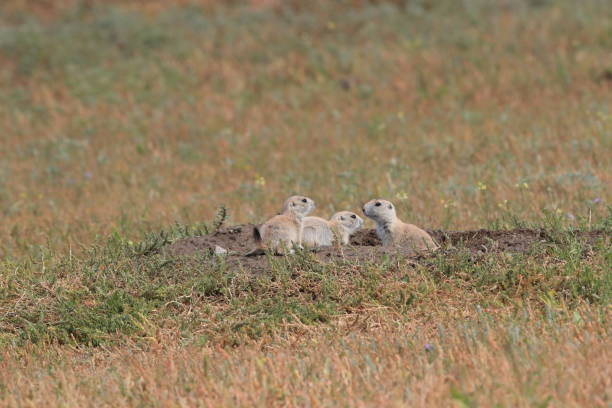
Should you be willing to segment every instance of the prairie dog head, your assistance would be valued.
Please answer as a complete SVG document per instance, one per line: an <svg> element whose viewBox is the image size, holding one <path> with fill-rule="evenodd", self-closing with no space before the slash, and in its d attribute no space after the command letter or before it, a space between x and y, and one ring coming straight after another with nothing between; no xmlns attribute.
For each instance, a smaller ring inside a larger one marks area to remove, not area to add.
<svg viewBox="0 0 612 408"><path fill-rule="evenodd" d="M368 202L364 205L362 210L365 215L373 220L377 223L391 223L396 220L397 217L394 205L390 202L386 200L380 199L375 199Z"/></svg>
<svg viewBox="0 0 612 408"><path fill-rule="evenodd" d="M288 198L285 202L283 206L283 214L292 213L300 217L306 216L312 212L315 208L315 204L313 200L309 198L304 196L300 196L296 195Z"/></svg>
<svg viewBox="0 0 612 408"><path fill-rule="evenodd" d="M333 215L330 220L336 222L341 225L346 229L349 234L351 234L360 229L363 224L363 219L354 213L347 211L342 211Z"/></svg>

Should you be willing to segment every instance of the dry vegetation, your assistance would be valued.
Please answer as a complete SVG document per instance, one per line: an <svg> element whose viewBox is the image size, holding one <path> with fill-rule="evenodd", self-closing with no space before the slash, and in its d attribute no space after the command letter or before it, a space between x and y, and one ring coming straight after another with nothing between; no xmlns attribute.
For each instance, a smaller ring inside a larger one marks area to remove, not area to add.
<svg viewBox="0 0 612 408"><path fill-rule="evenodd" d="M610 321L612 285L611 218L612 146L612 11L605 0L408 1L233 1L62 1L6 0L0 8L0 402L8 406L407 406L608 406L612 401ZM453 247L432 258L413 261L389 258L324 264L308 252L270 261L267 273L259 274L224 263L171 257L157 251L157 244L207 232L219 206L228 208L229 224L255 222L275 212L284 196L305 193L317 201L320 216L341 209L357 210L363 201L377 195L394 200L403 218L431 229L453 229L529 227L545 230L550 241L519 253L474 253ZM598 240L586 243L571 230L598 230Z"/></svg>
<svg viewBox="0 0 612 408"><path fill-rule="evenodd" d="M563 320L523 331L523 326L515 324L492 324L483 319L434 335L410 322L392 322L381 310L381 315L368 321L347 322L350 327L327 331L302 329L288 338L273 338L262 343L234 350L203 347L183 347L165 339L147 352L95 351L85 356L72 350L46 350L43 356L24 351L22 361L0 362L0 380L19 393L6 395L6 403L17 406L126 406L339 406L412 406L416 407L449 406L451 399L458 406L559 406L606 406L611 385L610 346L604 340L609 329L593 321L576 325L574 320L567 329Z"/></svg>

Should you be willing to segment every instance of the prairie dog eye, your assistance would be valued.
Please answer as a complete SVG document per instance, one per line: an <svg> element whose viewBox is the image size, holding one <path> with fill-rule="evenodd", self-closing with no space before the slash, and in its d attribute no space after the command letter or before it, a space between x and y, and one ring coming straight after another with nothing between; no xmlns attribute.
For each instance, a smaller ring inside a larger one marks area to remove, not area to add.
<svg viewBox="0 0 612 408"><path fill-rule="evenodd" d="M354 214L350 216L352 217L350 218L356 219L356 215Z"/></svg>
<svg viewBox="0 0 612 408"><path fill-rule="evenodd" d="M305 198L303 198L302 201L303 203L307 203L307 199Z"/></svg>
<svg viewBox="0 0 612 408"><path fill-rule="evenodd" d="M378 207L382 205L381 204L380 202L376 202L375 205L376 206Z"/></svg>

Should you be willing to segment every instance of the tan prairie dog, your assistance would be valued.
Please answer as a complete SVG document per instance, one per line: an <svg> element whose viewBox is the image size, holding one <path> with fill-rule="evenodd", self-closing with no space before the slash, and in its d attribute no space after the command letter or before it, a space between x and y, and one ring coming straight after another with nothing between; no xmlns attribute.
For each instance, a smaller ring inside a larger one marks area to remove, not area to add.
<svg viewBox="0 0 612 408"><path fill-rule="evenodd" d="M331 246L335 241L346 246L349 242L350 235L351 235L363 226L363 219L352 212L346 211L342 211L333 215L329 221L319 217L305 217L303 221L303 232L302 241L304 246L315 247Z"/></svg>
<svg viewBox="0 0 612 408"><path fill-rule="evenodd" d="M384 246L406 246L411 247L416 251L434 251L440 247L427 232L412 224L408 224L403 222L397 217L395 208L392 203L386 200L379 199L375 199L366 203L363 207L363 213L369 218L376 222L376 233L383 243Z"/></svg>
<svg viewBox="0 0 612 408"><path fill-rule="evenodd" d="M295 195L288 198L285 202L281 213L271 218L263 224L254 228L253 235L257 248L247 254L248 256L263 255L266 249L277 254L292 253L294 244L301 247L302 230L304 217L312 212L315 207L314 201L307 197Z"/></svg>

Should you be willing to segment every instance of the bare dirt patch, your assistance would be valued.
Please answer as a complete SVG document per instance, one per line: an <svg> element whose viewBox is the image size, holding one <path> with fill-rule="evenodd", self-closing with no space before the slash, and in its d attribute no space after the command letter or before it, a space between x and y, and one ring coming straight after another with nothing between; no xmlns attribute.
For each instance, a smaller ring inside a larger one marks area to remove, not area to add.
<svg viewBox="0 0 612 408"><path fill-rule="evenodd" d="M162 253L168 256L177 257L207 256L214 254L217 246L227 250L226 261L229 267L237 267L257 272L266 270L270 265L266 256L246 257L245 254L255 247L252 237L253 225L247 224L228 227L206 236L187 238L173 242L162 249ZM521 229L492 231L482 229L471 231L428 231L442 246L443 251L467 250L474 255L505 252L516 253L525 253L537 245L556 244L559 240L543 230ZM351 239L351 245L339 248L335 247L322 248L314 251L317 258L323 261L374 261L386 255L405 258L416 256L410 249L392 249L384 248L373 229L365 229L356 233ZM573 231L573 235L590 246L601 238L609 237L605 231Z"/></svg>

